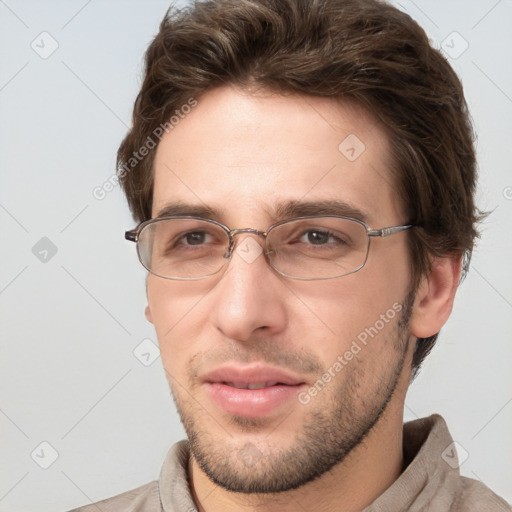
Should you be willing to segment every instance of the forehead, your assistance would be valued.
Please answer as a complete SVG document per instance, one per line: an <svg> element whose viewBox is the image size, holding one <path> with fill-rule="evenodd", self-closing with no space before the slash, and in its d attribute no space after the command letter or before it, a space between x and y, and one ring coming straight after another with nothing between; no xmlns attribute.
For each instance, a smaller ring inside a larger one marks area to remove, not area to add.
<svg viewBox="0 0 512 512"><path fill-rule="evenodd" d="M343 203L356 212L362 212L371 226L400 219L400 213L390 173L389 143L385 130L373 115L353 102L296 95L283 96L267 92L253 94L230 87L223 87L208 92L197 99L198 105L166 134L158 145L154 165L153 218L176 203L210 209L218 220L238 224L247 220L266 222L278 220L287 203L307 202L312 203L334 201Z"/></svg>

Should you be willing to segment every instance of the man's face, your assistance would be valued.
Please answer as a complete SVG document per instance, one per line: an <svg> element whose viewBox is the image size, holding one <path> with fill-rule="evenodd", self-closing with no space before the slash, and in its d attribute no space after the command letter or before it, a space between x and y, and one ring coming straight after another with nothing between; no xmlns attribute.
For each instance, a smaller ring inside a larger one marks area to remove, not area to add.
<svg viewBox="0 0 512 512"><path fill-rule="evenodd" d="M155 325L165 370L197 463L212 480L228 489L241 492L275 492L297 487L330 469L360 444L393 400L398 380L410 371L404 364L409 339L408 324L410 281L406 232L384 239L372 239L367 264L356 273L329 280L302 281L285 278L273 270L253 242L264 245L263 238L250 234L237 235L237 247L225 271L201 281L176 281L148 275L148 317ZM234 229L251 227L263 231L282 218L276 216L277 207L292 203L343 202L350 208L340 215L360 210L371 229L406 223L390 177L389 143L381 126L372 116L353 104L308 97L247 94L225 86L198 97L198 105L160 141L155 160L153 218L170 205L178 204L217 211L215 219Z"/></svg>

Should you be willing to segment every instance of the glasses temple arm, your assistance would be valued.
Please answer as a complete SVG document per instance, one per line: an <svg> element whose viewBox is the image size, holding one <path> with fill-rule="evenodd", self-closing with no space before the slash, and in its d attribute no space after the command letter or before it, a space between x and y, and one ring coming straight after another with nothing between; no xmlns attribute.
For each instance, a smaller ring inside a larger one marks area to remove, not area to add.
<svg viewBox="0 0 512 512"><path fill-rule="evenodd" d="M130 230L125 232L125 239L129 241L136 242L138 241L138 234L137 230L133 229L135 230Z"/></svg>
<svg viewBox="0 0 512 512"><path fill-rule="evenodd" d="M369 237L380 237L384 238L392 235L409 229L413 227L413 225L404 225L402 226L395 226L379 229L371 229L367 231Z"/></svg>

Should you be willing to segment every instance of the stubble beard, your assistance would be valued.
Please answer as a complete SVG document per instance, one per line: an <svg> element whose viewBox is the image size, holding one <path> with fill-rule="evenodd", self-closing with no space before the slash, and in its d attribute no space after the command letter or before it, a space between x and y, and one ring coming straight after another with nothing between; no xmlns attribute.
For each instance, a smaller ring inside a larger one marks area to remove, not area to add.
<svg viewBox="0 0 512 512"><path fill-rule="evenodd" d="M409 335L408 328L414 296L409 292L403 303L403 308L393 330L394 340L372 340L371 343L387 343L397 354L394 366L382 377L378 388L364 394L361 387L372 368L359 368L359 364L353 361L344 368L345 375L329 403L321 400L321 393L307 405L311 410L292 446L282 447L272 442L272 434L262 434L258 442L237 441L237 434L242 432L241 439L251 432L258 433L265 426L265 420L240 417L231 417L232 428L226 427L225 441L211 436L208 427L208 421L213 422L202 409L190 405L190 400L182 400L179 394L173 393L174 399L188 438L191 455L210 480L228 491L240 493L263 494L284 492L300 487L324 474L341 462L357 447L361 444L383 415L396 390L406 359ZM197 421L198 414L202 416L203 421Z"/></svg>

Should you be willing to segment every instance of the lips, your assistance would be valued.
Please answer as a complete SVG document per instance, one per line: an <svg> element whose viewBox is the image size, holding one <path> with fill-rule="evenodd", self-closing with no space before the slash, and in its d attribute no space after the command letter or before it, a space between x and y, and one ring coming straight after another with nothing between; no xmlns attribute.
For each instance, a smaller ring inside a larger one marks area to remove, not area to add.
<svg viewBox="0 0 512 512"><path fill-rule="evenodd" d="M239 389L260 389L273 386L280 384L276 381L268 381L268 382L246 383L248 384L243 383L233 382L223 382L223 384Z"/></svg>
<svg viewBox="0 0 512 512"><path fill-rule="evenodd" d="M303 379L279 368L265 367L258 365L245 366L247 367L231 366L224 366L206 374L202 379L209 397L223 412L233 415L256 418L276 414L287 404L291 404L300 390L305 384Z"/></svg>
<svg viewBox="0 0 512 512"><path fill-rule="evenodd" d="M205 382L231 384L235 387L239 388L246 387L250 385L266 384L269 386L280 384L293 386L303 383L303 379L283 370L279 368L266 367L258 365L245 366L247 367L231 366L226 366L218 368L206 374L203 379Z"/></svg>

